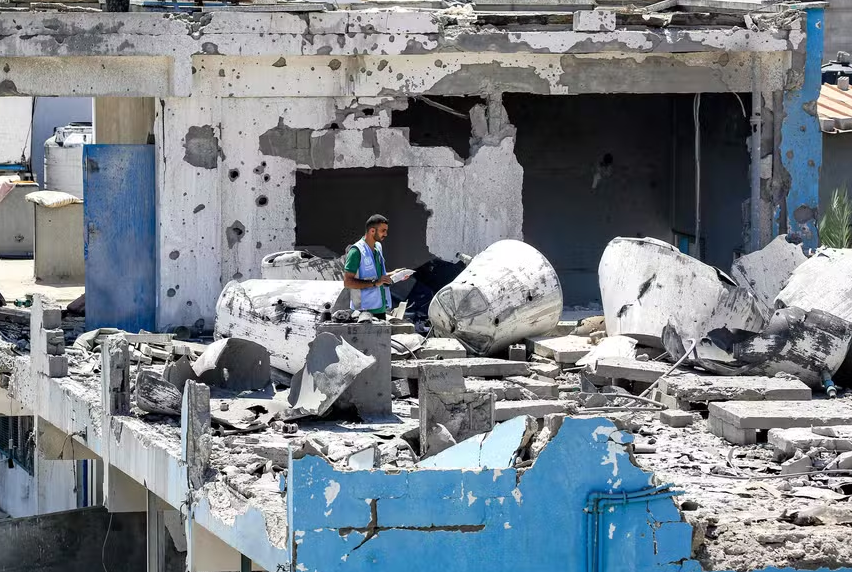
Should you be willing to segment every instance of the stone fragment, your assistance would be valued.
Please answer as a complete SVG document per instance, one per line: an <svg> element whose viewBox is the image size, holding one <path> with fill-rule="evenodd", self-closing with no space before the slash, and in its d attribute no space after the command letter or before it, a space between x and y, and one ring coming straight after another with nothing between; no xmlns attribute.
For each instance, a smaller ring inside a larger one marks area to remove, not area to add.
<svg viewBox="0 0 852 572"><path fill-rule="evenodd" d="M852 451L852 426L837 426L835 427L808 427L781 429L772 429L768 431L767 439L768 443L774 446L776 450L781 452L788 456L792 455L797 449L806 450L813 448L821 448L831 451Z"/></svg>
<svg viewBox="0 0 852 572"><path fill-rule="evenodd" d="M540 376L548 378L555 379L561 374L561 367L554 363L531 363L529 366L530 371Z"/></svg>
<svg viewBox="0 0 852 572"><path fill-rule="evenodd" d="M730 400L745 401L775 400L780 401L786 400L790 401L799 400L807 401L811 399L811 389L805 384L795 378L785 377L743 376L706 376L691 374L673 375L659 381L659 389L663 393L681 400L692 402L726 401Z"/></svg>
<svg viewBox="0 0 852 572"><path fill-rule="evenodd" d="M560 364L572 365L587 355L594 347L587 337L570 335L557 338L549 338L545 337L531 338L528 342L531 346L533 352L539 356L552 359Z"/></svg>
<svg viewBox="0 0 852 572"><path fill-rule="evenodd" d="M267 385L271 378L269 351L263 346L247 339L231 338L225 338L217 341L210 345L193 365L193 369L200 382L210 386L216 386L239 392L244 390L259 389Z"/></svg>
<svg viewBox="0 0 852 572"><path fill-rule="evenodd" d="M461 342L453 338L427 338L423 344L420 350L416 352L419 359L444 359L463 358L467 357L467 352Z"/></svg>
<svg viewBox="0 0 852 572"><path fill-rule="evenodd" d="M786 461L782 464L780 474L783 475L788 475L809 472L812 467L812 459L806 455Z"/></svg>
<svg viewBox="0 0 852 572"><path fill-rule="evenodd" d="M709 410L708 424L712 433L736 444L752 444L756 442L756 431L768 429L833 425L852 425L852 405L839 400L816 400L814 401L758 401L754 402L736 401L718 402L710 403Z"/></svg>
<svg viewBox="0 0 852 572"><path fill-rule="evenodd" d="M775 308L775 299L784 287L797 267L807 260L800 245L787 242L787 235L779 235L761 250L742 256L733 263L731 271L731 276L739 286L750 290L761 304L763 310L764 318L768 320Z"/></svg>
<svg viewBox="0 0 852 572"><path fill-rule="evenodd" d="M531 392L541 399L557 399L559 396L559 388L558 384L552 381L543 381L521 376L511 376L506 378L507 381L517 385Z"/></svg>
<svg viewBox="0 0 852 572"><path fill-rule="evenodd" d="M136 378L135 393L137 407L151 413L175 416L181 416L182 393L177 387L165 380L161 374L156 371L146 368L140 368Z"/></svg>
<svg viewBox="0 0 852 572"><path fill-rule="evenodd" d="M529 364L525 362L515 362L492 358L462 358L460 359L434 360L409 360L392 362L391 369L393 378L401 378L416 379L420 377L421 368L427 367L431 368L460 369L464 377L505 377L515 375L527 376L531 370Z"/></svg>
<svg viewBox="0 0 852 572"><path fill-rule="evenodd" d="M694 422L693 414L685 411L671 410L665 410L660 412L660 421L664 424L672 427L679 428L690 426Z"/></svg>
<svg viewBox="0 0 852 572"><path fill-rule="evenodd" d="M525 400L523 401L507 401L495 403L495 418L498 422L507 420L519 416L528 415L536 419L543 418L549 414L572 414L578 411L576 402L559 400Z"/></svg>
<svg viewBox="0 0 852 572"><path fill-rule="evenodd" d="M508 359L511 361L526 361L527 357L526 352L526 347L522 344L514 344L508 347Z"/></svg>

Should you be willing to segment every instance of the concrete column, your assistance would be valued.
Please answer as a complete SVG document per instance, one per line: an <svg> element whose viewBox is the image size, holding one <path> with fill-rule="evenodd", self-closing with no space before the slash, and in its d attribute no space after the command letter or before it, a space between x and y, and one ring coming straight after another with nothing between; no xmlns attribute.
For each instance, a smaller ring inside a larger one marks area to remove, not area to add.
<svg viewBox="0 0 852 572"><path fill-rule="evenodd" d="M104 409L106 415L127 415L130 410L130 361L128 343L123 334L108 336L102 348L102 401Z"/></svg>
<svg viewBox="0 0 852 572"><path fill-rule="evenodd" d="M31 312L31 323L30 327L32 367L35 374L43 374L49 377L63 377L68 375L68 359L65 355L64 333L61 329L61 309L42 296L35 295Z"/></svg>
<svg viewBox="0 0 852 572"><path fill-rule="evenodd" d="M182 455L187 469L187 479L190 490L196 490L204 484L204 476L209 467L212 443L211 426L210 395L209 387L203 384L188 380L184 389L181 422Z"/></svg>
<svg viewBox="0 0 852 572"><path fill-rule="evenodd" d="M165 572L165 531L164 514L159 502L158 497L148 489L147 494L147 572Z"/></svg>

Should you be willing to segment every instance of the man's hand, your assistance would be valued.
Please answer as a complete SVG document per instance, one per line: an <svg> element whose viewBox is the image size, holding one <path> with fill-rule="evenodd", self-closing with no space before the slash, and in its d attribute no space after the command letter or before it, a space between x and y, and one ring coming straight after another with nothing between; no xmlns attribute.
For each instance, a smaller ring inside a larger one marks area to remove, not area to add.
<svg viewBox="0 0 852 572"><path fill-rule="evenodd" d="M389 275L386 274L381 277L376 282L377 286L388 285L392 284L392 281Z"/></svg>

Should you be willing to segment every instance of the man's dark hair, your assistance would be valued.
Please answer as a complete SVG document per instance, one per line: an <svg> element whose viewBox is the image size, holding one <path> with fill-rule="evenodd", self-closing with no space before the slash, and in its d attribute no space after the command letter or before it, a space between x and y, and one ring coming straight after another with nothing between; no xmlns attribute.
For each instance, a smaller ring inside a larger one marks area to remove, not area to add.
<svg viewBox="0 0 852 572"><path fill-rule="evenodd" d="M369 230L371 228L375 228L382 224L389 224L388 219L382 215L378 214L373 214L367 221L365 225L365 230Z"/></svg>

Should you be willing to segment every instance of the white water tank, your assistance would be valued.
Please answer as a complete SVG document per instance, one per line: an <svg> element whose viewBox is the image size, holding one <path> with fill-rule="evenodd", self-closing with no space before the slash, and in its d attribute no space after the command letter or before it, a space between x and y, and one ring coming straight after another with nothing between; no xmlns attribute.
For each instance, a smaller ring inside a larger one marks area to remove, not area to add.
<svg viewBox="0 0 852 572"><path fill-rule="evenodd" d="M44 149L44 183L42 187L46 190L66 192L79 198L83 198L83 167L82 163L83 145L93 143L93 131L91 123L72 123L66 126L56 128L54 135L45 142Z"/></svg>

